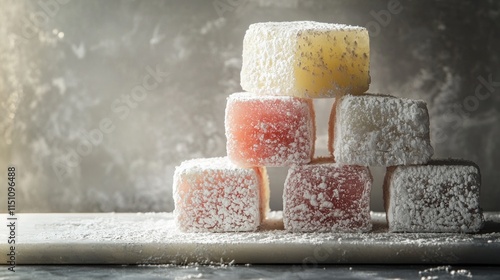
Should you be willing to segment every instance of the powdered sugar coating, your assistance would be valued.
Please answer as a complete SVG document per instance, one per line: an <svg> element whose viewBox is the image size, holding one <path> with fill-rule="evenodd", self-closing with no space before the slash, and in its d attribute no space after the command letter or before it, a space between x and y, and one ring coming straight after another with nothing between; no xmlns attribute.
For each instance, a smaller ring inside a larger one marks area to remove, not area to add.
<svg viewBox="0 0 500 280"><path fill-rule="evenodd" d="M225 114L225 130L227 141L226 149L228 157L231 161L240 166L287 166L295 164L304 164L310 162L314 153L315 134L314 113L312 100L308 99L284 96L258 96L251 93L236 93L228 96Z"/></svg>
<svg viewBox="0 0 500 280"><path fill-rule="evenodd" d="M185 161L177 167L174 174L173 193L175 205L174 215L176 224L180 230L189 232L204 231L216 232L239 231L256 231L269 209L269 191L267 174L265 167L241 168L236 166L225 157L223 158L210 158L196 159Z"/></svg>
<svg viewBox="0 0 500 280"><path fill-rule="evenodd" d="M330 147L337 162L348 164L355 164L367 166L389 166L427 163L433 154L433 149L430 143L429 130L429 118L426 103L420 100L397 98L391 96L366 94L359 96L346 95L336 102L335 107L334 121L330 123L330 129L335 131L329 135L334 138Z"/></svg>
<svg viewBox="0 0 500 280"><path fill-rule="evenodd" d="M368 89L370 81L369 71L370 53L368 32L364 27L306 21L298 21L294 22L268 22L251 24L246 33L243 42L243 54L241 76L241 85L244 90L266 95L285 95L314 98L332 97L336 94L361 94Z"/></svg>
<svg viewBox="0 0 500 280"><path fill-rule="evenodd" d="M289 169L285 184L283 199L284 208L283 213L284 226L287 231L298 232L363 232L371 230L369 203L370 205L370 193L372 182L372 177L367 167L343 165L324 161L307 165L294 166Z"/></svg>
<svg viewBox="0 0 500 280"><path fill-rule="evenodd" d="M388 168L384 185L384 197L389 227L389 231L396 232L478 232L483 225L483 218L482 211L479 205L480 181L479 168L474 163L465 161L432 161L427 165L401 166Z"/></svg>

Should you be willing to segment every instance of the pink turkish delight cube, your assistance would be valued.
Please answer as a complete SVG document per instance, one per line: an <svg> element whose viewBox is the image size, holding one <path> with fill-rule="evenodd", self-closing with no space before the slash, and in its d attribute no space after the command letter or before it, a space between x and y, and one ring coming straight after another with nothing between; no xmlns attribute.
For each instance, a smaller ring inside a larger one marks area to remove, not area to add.
<svg viewBox="0 0 500 280"><path fill-rule="evenodd" d="M400 166L388 167L384 183L384 202L388 221L389 231L394 232L477 232L481 229L484 221L481 209L479 205L480 181L480 174L479 167L472 162L461 160L434 160L425 165Z"/></svg>
<svg viewBox="0 0 500 280"><path fill-rule="evenodd" d="M307 165L293 166L289 169L285 184L283 198L284 207L283 214L285 230L295 232L365 232L371 230L370 209L370 193L372 182L372 175L367 167L334 163L330 160L319 160Z"/></svg>
<svg viewBox="0 0 500 280"><path fill-rule="evenodd" d="M225 129L227 140L227 154L230 160L240 166L289 166L295 164L305 164L311 161L314 153L315 133L314 113L312 100L308 99L286 96L258 96L251 93L235 93L228 97L225 115Z"/></svg>
<svg viewBox="0 0 500 280"><path fill-rule="evenodd" d="M203 159L195 159L182 162L174 171L173 194L175 206L174 215L176 224L181 231L190 232L204 231L215 232L242 231L256 231L269 210L269 189L267 173L265 167L242 168L236 166L226 158L205 158Z"/></svg>

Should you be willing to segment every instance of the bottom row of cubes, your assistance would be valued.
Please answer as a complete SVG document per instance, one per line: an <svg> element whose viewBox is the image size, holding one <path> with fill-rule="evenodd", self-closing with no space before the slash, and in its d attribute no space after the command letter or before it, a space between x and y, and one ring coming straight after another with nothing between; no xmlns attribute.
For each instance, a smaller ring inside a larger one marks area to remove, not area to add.
<svg viewBox="0 0 500 280"><path fill-rule="evenodd" d="M384 202L390 232L478 232L483 224L483 218L479 203L480 176L478 167L471 162L461 161L435 161L425 165L390 167L386 175L384 185ZM193 232L202 231L218 232L258 230L269 209L269 186L267 173L265 167L242 168L235 165L226 157L187 160L175 169L173 188L175 207L174 213L176 224L181 231ZM283 199L283 221L285 230L293 232L366 232L371 229L370 208L370 193L373 180L368 167L338 164L329 159L318 159L309 164L290 167L284 186Z"/></svg>

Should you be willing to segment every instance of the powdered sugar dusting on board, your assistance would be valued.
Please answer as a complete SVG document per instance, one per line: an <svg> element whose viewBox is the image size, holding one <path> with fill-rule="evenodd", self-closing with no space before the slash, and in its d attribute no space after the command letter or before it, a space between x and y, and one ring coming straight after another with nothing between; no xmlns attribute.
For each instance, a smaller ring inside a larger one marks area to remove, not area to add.
<svg viewBox="0 0 500 280"><path fill-rule="evenodd" d="M479 169L474 163L466 161L450 161L431 161L429 165L415 166L400 166L390 168L385 183L386 198L389 227L390 231L429 232L478 232L483 225L483 218L481 209L479 205L480 181Z"/></svg>
<svg viewBox="0 0 500 280"><path fill-rule="evenodd" d="M453 267L449 265L445 265L447 266L442 266L432 267L419 272L419 276L421 276L421 280L427 280L448 279L460 279L473 278L471 271L464 269L453 269Z"/></svg>
<svg viewBox="0 0 500 280"><path fill-rule="evenodd" d="M388 233L385 221L385 214L381 213L371 213L373 228L369 233L292 233L284 231L280 224L281 212L272 212L259 231L251 232L211 233L213 232L183 233L176 228L173 213L150 213L54 214L20 214L20 220L24 226L19 228L19 252L23 254L23 259L30 257L24 251L29 246L50 251L57 246L56 258L66 260L73 255L76 247L92 261L105 263L177 263L200 262L214 261L228 263L236 259L236 263L300 263L304 258L317 256L329 258L316 259L318 262L341 263L363 261L373 263L391 262L398 263L413 260L413 263L445 262L452 263L467 260L473 263L492 261L491 254L500 250L500 213L485 213L487 225L481 234L431 233ZM48 261L50 256L49 252L41 251L39 261ZM470 256L470 250L490 253ZM0 238L6 237L6 231L1 231Z"/></svg>
<svg viewBox="0 0 500 280"><path fill-rule="evenodd" d="M284 206L284 228L290 231L303 232L321 231L325 232L363 232L371 229L369 209L372 178L368 168L359 166L350 166L327 162L322 162L306 165L294 166L289 169L283 196Z"/></svg>
<svg viewBox="0 0 500 280"><path fill-rule="evenodd" d="M174 213L178 227L184 231L247 231L256 230L267 211L269 202L267 176L264 167L248 168L240 168L231 163L227 158L206 158L185 161L175 170L173 187L175 207Z"/></svg>
<svg viewBox="0 0 500 280"><path fill-rule="evenodd" d="M373 228L371 232L363 233L293 233L284 231L279 222L282 217L282 212L278 211L269 212L270 218L264 221L261 230L254 232L225 232L218 233L206 232L188 233L179 231L175 225L174 213L124 213L62 214L57 216L51 215L50 219L45 216L50 214L26 214L21 217L26 224L23 230L36 230L39 234L19 235L20 243L72 242L135 243L168 243L219 244L258 243L271 244L275 243L292 244L320 244L331 241L339 241L340 237L344 242L355 241L360 243L367 242L383 242L387 244L414 244L419 246L430 245L466 243L477 239L485 243L500 243L500 232L488 232L477 234L435 233L388 233L384 213L371 213ZM497 226L493 230L500 230L500 214L489 213L484 218Z"/></svg>
<svg viewBox="0 0 500 280"><path fill-rule="evenodd" d="M429 131L429 118L425 101L407 99L378 95L364 95L362 96L345 96L337 102L334 131L334 155L337 162L348 164L356 164L368 166L389 166L427 163L433 153L433 149L430 144Z"/></svg>
<svg viewBox="0 0 500 280"><path fill-rule="evenodd" d="M314 153L315 134L314 113L311 99L280 96L257 96L250 93L236 93L229 96L227 102L225 120L228 158L236 164L242 166L288 166L294 164L304 164L310 162Z"/></svg>

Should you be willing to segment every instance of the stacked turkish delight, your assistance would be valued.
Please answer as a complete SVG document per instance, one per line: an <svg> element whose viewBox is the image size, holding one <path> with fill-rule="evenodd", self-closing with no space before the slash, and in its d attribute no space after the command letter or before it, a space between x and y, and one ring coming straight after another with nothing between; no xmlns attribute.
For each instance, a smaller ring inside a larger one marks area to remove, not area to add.
<svg viewBox="0 0 500 280"><path fill-rule="evenodd" d="M227 141L227 156L235 163L241 166L287 166L295 164L306 164L310 162L314 154L315 134L315 118L312 100L287 96L259 96L249 93L236 93L229 96L226 108L225 122Z"/></svg>
<svg viewBox="0 0 500 280"><path fill-rule="evenodd" d="M482 213L479 205L480 175L478 166L472 162L461 160L433 160L425 165L396 166L388 168L384 183L384 201L390 231L401 232L478 232L484 223Z"/></svg>
<svg viewBox="0 0 500 280"><path fill-rule="evenodd" d="M372 182L372 175L367 167L334 163L328 159L318 159L306 165L295 165L290 168L286 179L284 191L284 208L283 215L285 230L296 232L323 232L340 231L344 232L361 231L367 231L371 229L369 203L370 193Z"/></svg>
<svg viewBox="0 0 500 280"><path fill-rule="evenodd" d="M244 37L241 85L245 91L228 96L225 114L225 129L227 140L227 157L185 161L177 168L174 177L175 222L182 231L252 231L258 229L268 210L269 188L266 167L289 167L283 194L283 218L285 230L293 232L365 232L371 230L370 213L370 193L373 180L368 166L388 166L384 187L384 201L390 231L417 232L477 232L484 222L478 201L480 185L479 168L471 162L459 161L430 161L433 154L429 136L429 118L426 102L385 95L366 93L370 83L369 67L370 53L368 31L361 27L313 22L270 22L251 24ZM316 134L313 98L335 98L329 122L329 144L330 158L314 158Z"/></svg>
<svg viewBox="0 0 500 280"><path fill-rule="evenodd" d="M268 210L269 200L269 189L266 169L262 167L241 168L233 164L226 158L210 158L206 159L195 159L186 161L176 168L174 175L174 188L175 214L178 227L184 231L210 231L214 232L237 231L252 231L257 229Z"/></svg>

